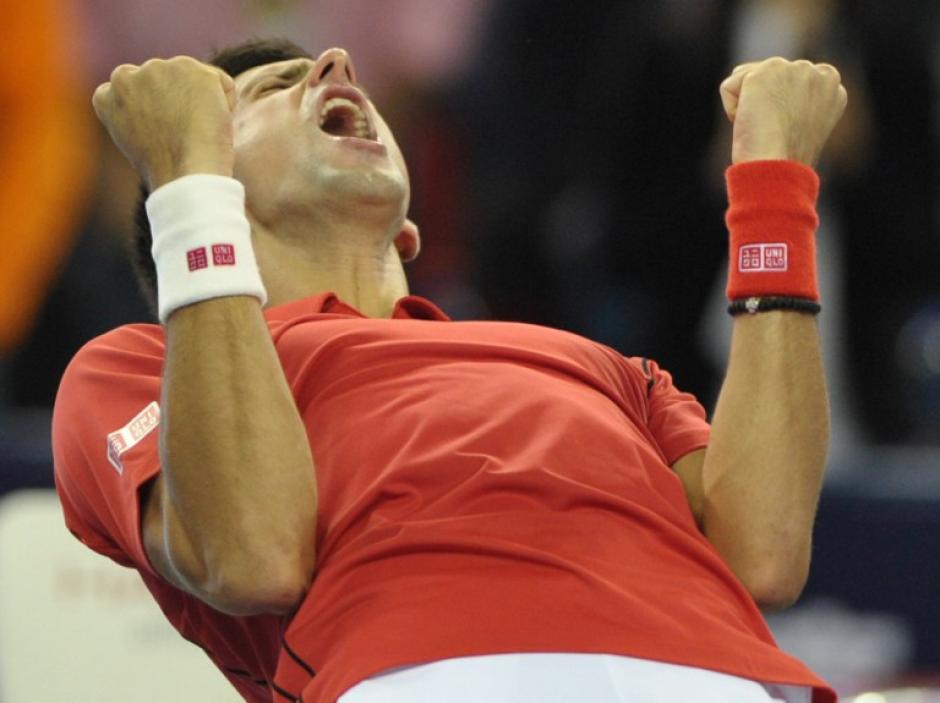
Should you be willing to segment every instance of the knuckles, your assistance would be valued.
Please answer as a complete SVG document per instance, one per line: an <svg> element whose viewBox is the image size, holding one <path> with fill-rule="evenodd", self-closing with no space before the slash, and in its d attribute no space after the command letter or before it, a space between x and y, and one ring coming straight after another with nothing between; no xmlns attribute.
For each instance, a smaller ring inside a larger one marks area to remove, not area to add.
<svg viewBox="0 0 940 703"><path fill-rule="evenodd" d="M206 65L192 57L183 55L178 55L168 59L154 58L148 60L141 65L141 70L145 69L150 71L173 70L177 70L208 69Z"/></svg>
<svg viewBox="0 0 940 703"><path fill-rule="evenodd" d="M812 94L814 102L831 105L831 112L841 114L848 102L847 92L842 84L841 74L833 65L826 63L816 63L806 60L790 61L781 57L772 57L759 62L752 62L738 65L721 85L721 91L732 96L735 103L745 94L765 95L777 101L789 103L793 100L798 104Z"/></svg>
<svg viewBox="0 0 940 703"><path fill-rule="evenodd" d="M181 55L166 59L155 58L148 60L139 66L130 64L121 64L114 69L110 76L110 83L117 89L126 89L140 84L152 87L156 84L203 79L215 76L216 70L212 67L188 56Z"/></svg>
<svg viewBox="0 0 940 703"><path fill-rule="evenodd" d="M841 83L841 75L837 68L830 64L826 63L816 64L817 71L838 81Z"/></svg>
<svg viewBox="0 0 940 703"><path fill-rule="evenodd" d="M736 65L726 80L729 80L743 71L747 71L748 75L770 75L787 74L807 77L818 76L841 83L842 77L836 67L828 63L814 63L805 59L791 61L780 56L773 56L762 61L753 61Z"/></svg>
<svg viewBox="0 0 940 703"><path fill-rule="evenodd" d="M137 70L137 66L129 64L121 64L112 70L110 77L110 83L116 83L126 79L132 75Z"/></svg>
<svg viewBox="0 0 940 703"><path fill-rule="evenodd" d="M160 96L176 94L186 85L193 86L212 79L217 80L216 69L189 56L176 56L168 59L150 59L140 65L120 64L112 70L109 81L98 85L92 96L92 104L99 118L109 129L123 122L126 118L122 116L128 105L135 104L147 111L154 103L153 99L148 100L147 96L161 100Z"/></svg>
<svg viewBox="0 0 940 703"><path fill-rule="evenodd" d="M784 78L791 80L815 81L836 86L841 86L841 74L833 65L826 63L816 63L803 59L793 61L777 56L760 61L741 64L735 67L726 82L739 75L743 71L747 71L744 80L762 78L773 80Z"/></svg>

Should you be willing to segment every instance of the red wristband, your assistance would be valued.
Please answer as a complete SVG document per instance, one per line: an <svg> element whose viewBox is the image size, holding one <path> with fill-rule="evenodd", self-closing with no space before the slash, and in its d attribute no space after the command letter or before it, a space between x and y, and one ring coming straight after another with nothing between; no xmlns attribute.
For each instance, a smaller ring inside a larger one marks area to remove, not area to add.
<svg viewBox="0 0 940 703"><path fill-rule="evenodd" d="M725 220L730 234L727 295L731 301L749 297L780 296L819 301L816 271L815 231L819 221L815 208L820 181L814 170L798 162L778 160L746 162L729 167L726 172L729 206Z"/></svg>

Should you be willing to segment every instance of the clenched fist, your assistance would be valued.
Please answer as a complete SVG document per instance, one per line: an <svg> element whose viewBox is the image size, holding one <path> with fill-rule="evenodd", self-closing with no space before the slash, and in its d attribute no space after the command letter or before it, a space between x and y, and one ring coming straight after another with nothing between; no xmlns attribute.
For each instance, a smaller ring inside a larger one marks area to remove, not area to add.
<svg viewBox="0 0 940 703"><path fill-rule="evenodd" d="M114 141L152 190L173 179L192 173L206 173L231 176L233 167L232 110L234 103L234 81L221 70L188 57L178 57L168 60L153 59L140 66L121 65L112 72L110 81L99 86L92 97L97 115Z"/></svg>
<svg viewBox="0 0 940 703"><path fill-rule="evenodd" d="M846 108L847 94L838 71L830 64L815 64L804 60L792 62L781 58L772 58L764 61L742 64L721 84L720 93L725 112L733 124L732 163L759 160L794 160L811 166L815 164L830 134Z"/></svg>

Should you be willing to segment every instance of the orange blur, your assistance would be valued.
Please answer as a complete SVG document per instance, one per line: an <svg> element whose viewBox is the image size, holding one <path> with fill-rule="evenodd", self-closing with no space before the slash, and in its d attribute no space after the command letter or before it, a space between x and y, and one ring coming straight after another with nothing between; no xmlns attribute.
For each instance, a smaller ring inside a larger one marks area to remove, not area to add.
<svg viewBox="0 0 940 703"><path fill-rule="evenodd" d="M71 248L91 179L92 114L89 91L74 47L79 44L72 35L77 24L70 13L70 4L56 0L31 0L23 3L9 3L4 12L4 49L0 63L0 252L0 356L7 354L26 336L56 274Z"/></svg>

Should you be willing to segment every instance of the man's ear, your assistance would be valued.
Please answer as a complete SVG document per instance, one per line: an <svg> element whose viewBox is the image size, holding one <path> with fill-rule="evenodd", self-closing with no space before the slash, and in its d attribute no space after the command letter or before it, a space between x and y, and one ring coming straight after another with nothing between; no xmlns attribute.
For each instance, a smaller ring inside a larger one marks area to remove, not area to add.
<svg viewBox="0 0 940 703"><path fill-rule="evenodd" d="M409 219L405 219L403 223L400 231L393 241L402 261L407 262L414 260L418 255L420 251L420 237L419 230L416 224Z"/></svg>

